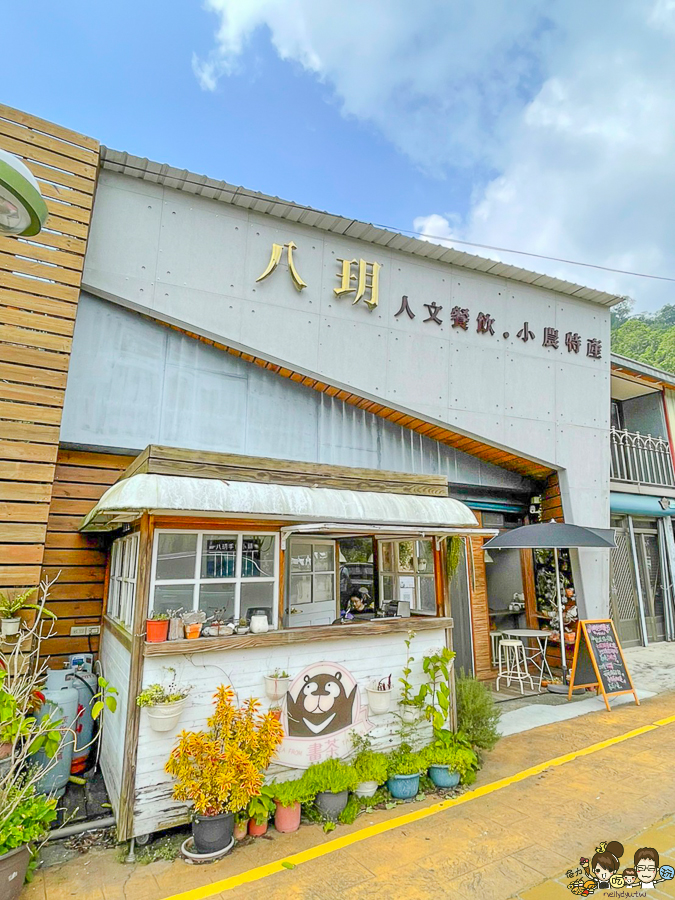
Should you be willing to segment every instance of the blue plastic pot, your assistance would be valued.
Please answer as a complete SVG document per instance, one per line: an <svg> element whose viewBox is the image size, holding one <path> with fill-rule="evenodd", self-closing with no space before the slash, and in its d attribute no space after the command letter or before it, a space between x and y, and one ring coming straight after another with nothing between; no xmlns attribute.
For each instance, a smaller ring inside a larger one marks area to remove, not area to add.
<svg viewBox="0 0 675 900"><path fill-rule="evenodd" d="M438 788L452 788L458 785L460 780L460 776L458 772L451 771L449 765L434 764L429 766L428 772L429 776L433 783Z"/></svg>
<svg viewBox="0 0 675 900"><path fill-rule="evenodd" d="M389 777L387 781L388 790L395 799L407 800L415 797L419 790L419 785L420 773L411 775L394 775Z"/></svg>

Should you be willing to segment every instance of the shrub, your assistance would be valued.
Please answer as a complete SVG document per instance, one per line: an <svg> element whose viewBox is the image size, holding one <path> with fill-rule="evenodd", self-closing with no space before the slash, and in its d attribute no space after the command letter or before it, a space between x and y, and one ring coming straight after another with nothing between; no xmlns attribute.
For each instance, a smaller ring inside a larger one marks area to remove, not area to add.
<svg viewBox="0 0 675 900"><path fill-rule="evenodd" d="M301 778L279 782L273 782L269 785L274 801L284 807L291 807L296 803L306 803L313 799L314 795L307 781L305 773Z"/></svg>
<svg viewBox="0 0 675 900"><path fill-rule="evenodd" d="M462 671L456 682L457 714L459 730L464 733L473 746L483 750L491 750L495 745L500 737L497 727L501 713L487 688L474 677L465 675Z"/></svg>
<svg viewBox="0 0 675 900"><path fill-rule="evenodd" d="M352 745L357 754L352 763L359 777L359 782L375 781L379 784L383 784L387 777L387 758L385 754L373 750L370 738L366 735L361 736L352 731Z"/></svg>
<svg viewBox="0 0 675 900"><path fill-rule="evenodd" d="M202 815L215 815L227 812L238 812L246 808L251 798L262 794L263 772L283 737L283 728L271 713L261 713L259 701L251 698L240 707L234 705L234 693L231 688L221 685L214 696L215 712L207 721L208 731L194 732L182 731L165 767L166 771L177 779L173 794L174 800L193 801L195 811Z"/></svg>
<svg viewBox="0 0 675 900"><path fill-rule="evenodd" d="M360 781L359 777L353 765L345 763L338 759L332 758L308 768L304 776L308 789L309 787L312 797L321 792L339 793L345 790L353 790Z"/></svg>
<svg viewBox="0 0 675 900"><path fill-rule="evenodd" d="M401 744L399 748L387 756L387 772L389 776L400 775L414 775L419 774L427 768L423 755L413 751L408 744Z"/></svg>

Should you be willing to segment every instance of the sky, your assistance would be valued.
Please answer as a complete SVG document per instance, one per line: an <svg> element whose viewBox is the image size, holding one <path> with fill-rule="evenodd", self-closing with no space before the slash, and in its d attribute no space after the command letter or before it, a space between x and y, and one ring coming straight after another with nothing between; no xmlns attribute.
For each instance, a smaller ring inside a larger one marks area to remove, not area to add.
<svg viewBox="0 0 675 900"><path fill-rule="evenodd" d="M1 102L96 137L107 146L328 211L452 245L454 239L675 279L675 0L372 0L226 0L94 3L89 0L5 4ZM459 248L633 298L636 310L652 310L675 300L675 283L456 244Z"/></svg>

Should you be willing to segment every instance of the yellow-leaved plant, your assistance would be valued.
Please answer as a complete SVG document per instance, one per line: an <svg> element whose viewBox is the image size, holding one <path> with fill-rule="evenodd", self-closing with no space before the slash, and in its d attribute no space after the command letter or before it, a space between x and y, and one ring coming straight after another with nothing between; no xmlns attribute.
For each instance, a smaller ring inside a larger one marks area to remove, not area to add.
<svg viewBox="0 0 675 900"><path fill-rule="evenodd" d="M182 731L165 767L166 771L176 779L173 794L174 799L193 802L195 813L205 816L239 812L245 808L252 797L260 795L264 772L283 737L283 727L271 712L261 713L259 700L251 698L240 707L234 704L235 693L231 688L221 685L214 695L215 711L207 721L208 731L192 732Z"/></svg>

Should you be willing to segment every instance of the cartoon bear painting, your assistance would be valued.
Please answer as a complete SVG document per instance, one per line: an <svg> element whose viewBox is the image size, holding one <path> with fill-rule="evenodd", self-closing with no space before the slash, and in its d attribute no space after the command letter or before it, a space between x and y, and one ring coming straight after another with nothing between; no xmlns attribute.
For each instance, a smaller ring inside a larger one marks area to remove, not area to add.
<svg viewBox="0 0 675 900"><path fill-rule="evenodd" d="M348 694L345 689L341 671L337 671L304 675L304 682L295 700L289 690L286 696L286 705L288 724L288 736L308 738L323 737L349 727L354 722L354 705L357 688L356 683Z"/></svg>

